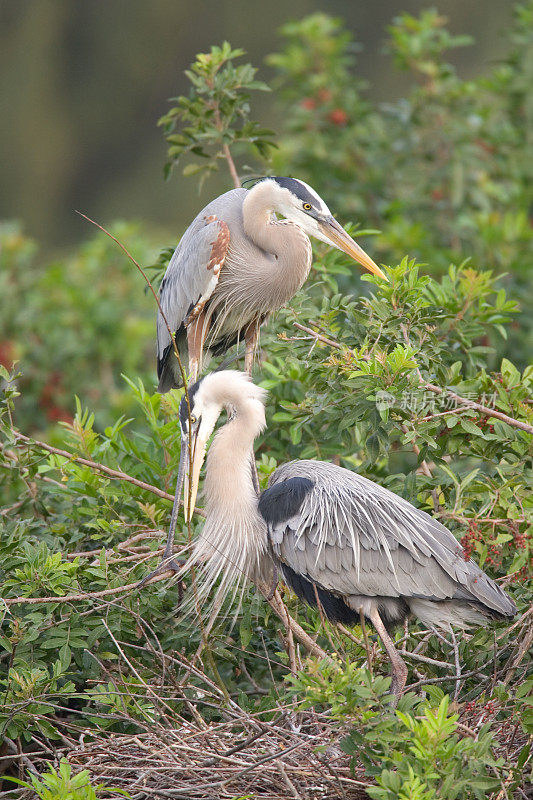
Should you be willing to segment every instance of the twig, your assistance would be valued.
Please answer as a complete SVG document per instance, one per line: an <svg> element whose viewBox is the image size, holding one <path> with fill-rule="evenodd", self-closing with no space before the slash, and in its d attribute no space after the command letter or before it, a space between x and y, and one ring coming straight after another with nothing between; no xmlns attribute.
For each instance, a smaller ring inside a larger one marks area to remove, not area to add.
<svg viewBox="0 0 533 800"><path fill-rule="evenodd" d="M433 475L425 459L420 460L420 467L424 473L428 478L433 478ZM414 440L411 445L413 451L419 459L421 450ZM409 429L403 423L400 427L403 432L407 434Z"/></svg>
<svg viewBox="0 0 533 800"><path fill-rule="evenodd" d="M63 603L87 600L128 592L138 587L138 581L133 583L114 588L110 588L95 592L83 593L61 596L52 596L39 598L29 597L2 598L0 602L8 606L23 604L32 604L36 605L40 604ZM146 582L145 586L166 579L170 576L176 573L172 570L168 570L167 572L156 575Z"/></svg>
<svg viewBox="0 0 533 800"><path fill-rule="evenodd" d="M447 388L445 389L430 383L425 383L424 388L438 394L445 394L451 397L458 403L462 405L467 406L477 411L485 416L493 417L498 419L513 427L523 430L530 434L533 434L533 425L521 421L511 417L502 412L489 408L478 403L464 398Z"/></svg>
<svg viewBox="0 0 533 800"><path fill-rule="evenodd" d="M64 457L70 461L76 462L95 470L101 472L111 478L131 483L139 488L150 492L163 499L174 501L174 496L157 487L137 479L119 470L112 469L102 464L76 455L69 451L53 447L41 441L26 436L18 431L14 430L11 432L15 438L28 444L33 445L48 452ZM205 516L205 512L201 509L195 507L195 512L201 516ZM182 499L179 503L183 504Z"/></svg>
<svg viewBox="0 0 533 800"><path fill-rule="evenodd" d="M406 686L404 691L406 692L427 684L436 684L451 681L455 681L457 677L449 675L451 676L446 676L434 678L424 678L412 684ZM475 669L462 674L463 679L477 675L481 675L487 677L481 671L480 669Z"/></svg>
<svg viewBox="0 0 533 800"><path fill-rule="evenodd" d="M229 169L235 188L241 188L242 185L237 172L230 150L228 145L224 144L222 148L223 152L228 164Z"/></svg>
<svg viewBox="0 0 533 800"><path fill-rule="evenodd" d="M297 322L294 322L293 325L298 329L309 334L318 340L336 349L341 349L340 344L314 331L310 328L303 325Z"/></svg>
<svg viewBox="0 0 533 800"><path fill-rule="evenodd" d="M404 658L408 660L410 659L418 661L443 668L452 671L454 670L454 666L444 662L416 653L402 649L400 652Z"/></svg>

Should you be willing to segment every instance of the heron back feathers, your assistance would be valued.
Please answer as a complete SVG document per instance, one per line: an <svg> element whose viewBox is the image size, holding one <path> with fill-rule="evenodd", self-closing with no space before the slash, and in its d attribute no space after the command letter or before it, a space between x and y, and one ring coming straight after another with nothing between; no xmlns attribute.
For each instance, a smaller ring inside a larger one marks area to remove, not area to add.
<svg viewBox="0 0 533 800"><path fill-rule="evenodd" d="M414 614L430 624L440 617L445 625L452 616L455 623L478 623L487 617L512 617L516 611L514 603L473 561L465 561L464 552L450 531L433 518L397 495L355 473L325 462L300 461L282 465L271 477L270 487L262 496L259 509L267 523L274 558L308 580L342 598L353 609L363 608L367 599L387 601L390 607L384 617L405 616L406 603ZM294 487L303 486L313 485L304 494L295 492ZM287 499L283 499L285 484Z"/></svg>

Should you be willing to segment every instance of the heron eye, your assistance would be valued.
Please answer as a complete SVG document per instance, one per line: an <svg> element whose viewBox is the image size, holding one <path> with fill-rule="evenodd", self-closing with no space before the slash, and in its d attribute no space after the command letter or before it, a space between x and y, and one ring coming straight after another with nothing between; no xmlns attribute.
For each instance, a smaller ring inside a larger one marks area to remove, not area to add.
<svg viewBox="0 0 533 800"><path fill-rule="evenodd" d="M307 211L311 210L312 206L312 205L308 203L304 203L303 205L303 209Z"/></svg>
<svg viewBox="0 0 533 800"><path fill-rule="evenodd" d="M193 414L191 414L190 417L190 423L194 425L197 421L197 417Z"/></svg>

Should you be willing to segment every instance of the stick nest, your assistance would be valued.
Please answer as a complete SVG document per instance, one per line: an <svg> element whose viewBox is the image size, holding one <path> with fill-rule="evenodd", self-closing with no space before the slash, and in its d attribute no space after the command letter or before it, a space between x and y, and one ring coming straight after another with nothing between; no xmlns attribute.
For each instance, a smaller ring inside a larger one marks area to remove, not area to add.
<svg viewBox="0 0 533 800"><path fill-rule="evenodd" d="M190 800L223 800L242 797L266 800L282 800L293 797L302 800L363 800L365 783L350 772L349 757L342 753L338 743L316 719L310 725L300 720L292 725L262 724L256 732L237 730L234 722L197 728L193 725L184 725L176 729L136 735L109 735L71 751L67 757L75 770L89 769L93 783L100 782L129 792L134 800L149 798L186 798Z"/></svg>

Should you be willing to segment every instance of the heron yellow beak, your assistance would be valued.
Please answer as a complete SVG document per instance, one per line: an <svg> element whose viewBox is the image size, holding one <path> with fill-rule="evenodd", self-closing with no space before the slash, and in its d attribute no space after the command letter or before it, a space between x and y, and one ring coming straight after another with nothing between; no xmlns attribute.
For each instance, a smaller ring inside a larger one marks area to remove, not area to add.
<svg viewBox="0 0 533 800"><path fill-rule="evenodd" d="M188 457L188 466L184 483L184 509L185 521L189 523L192 518L194 511L198 489L201 468L204 462L207 442L196 435L191 442L191 449L190 460Z"/></svg>
<svg viewBox="0 0 533 800"><path fill-rule="evenodd" d="M336 247L344 252L372 273L386 281L388 281L387 277L377 265L365 252L346 232L338 222L332 216L325 222L319 221L318 224L323 235Z"/></svg>

